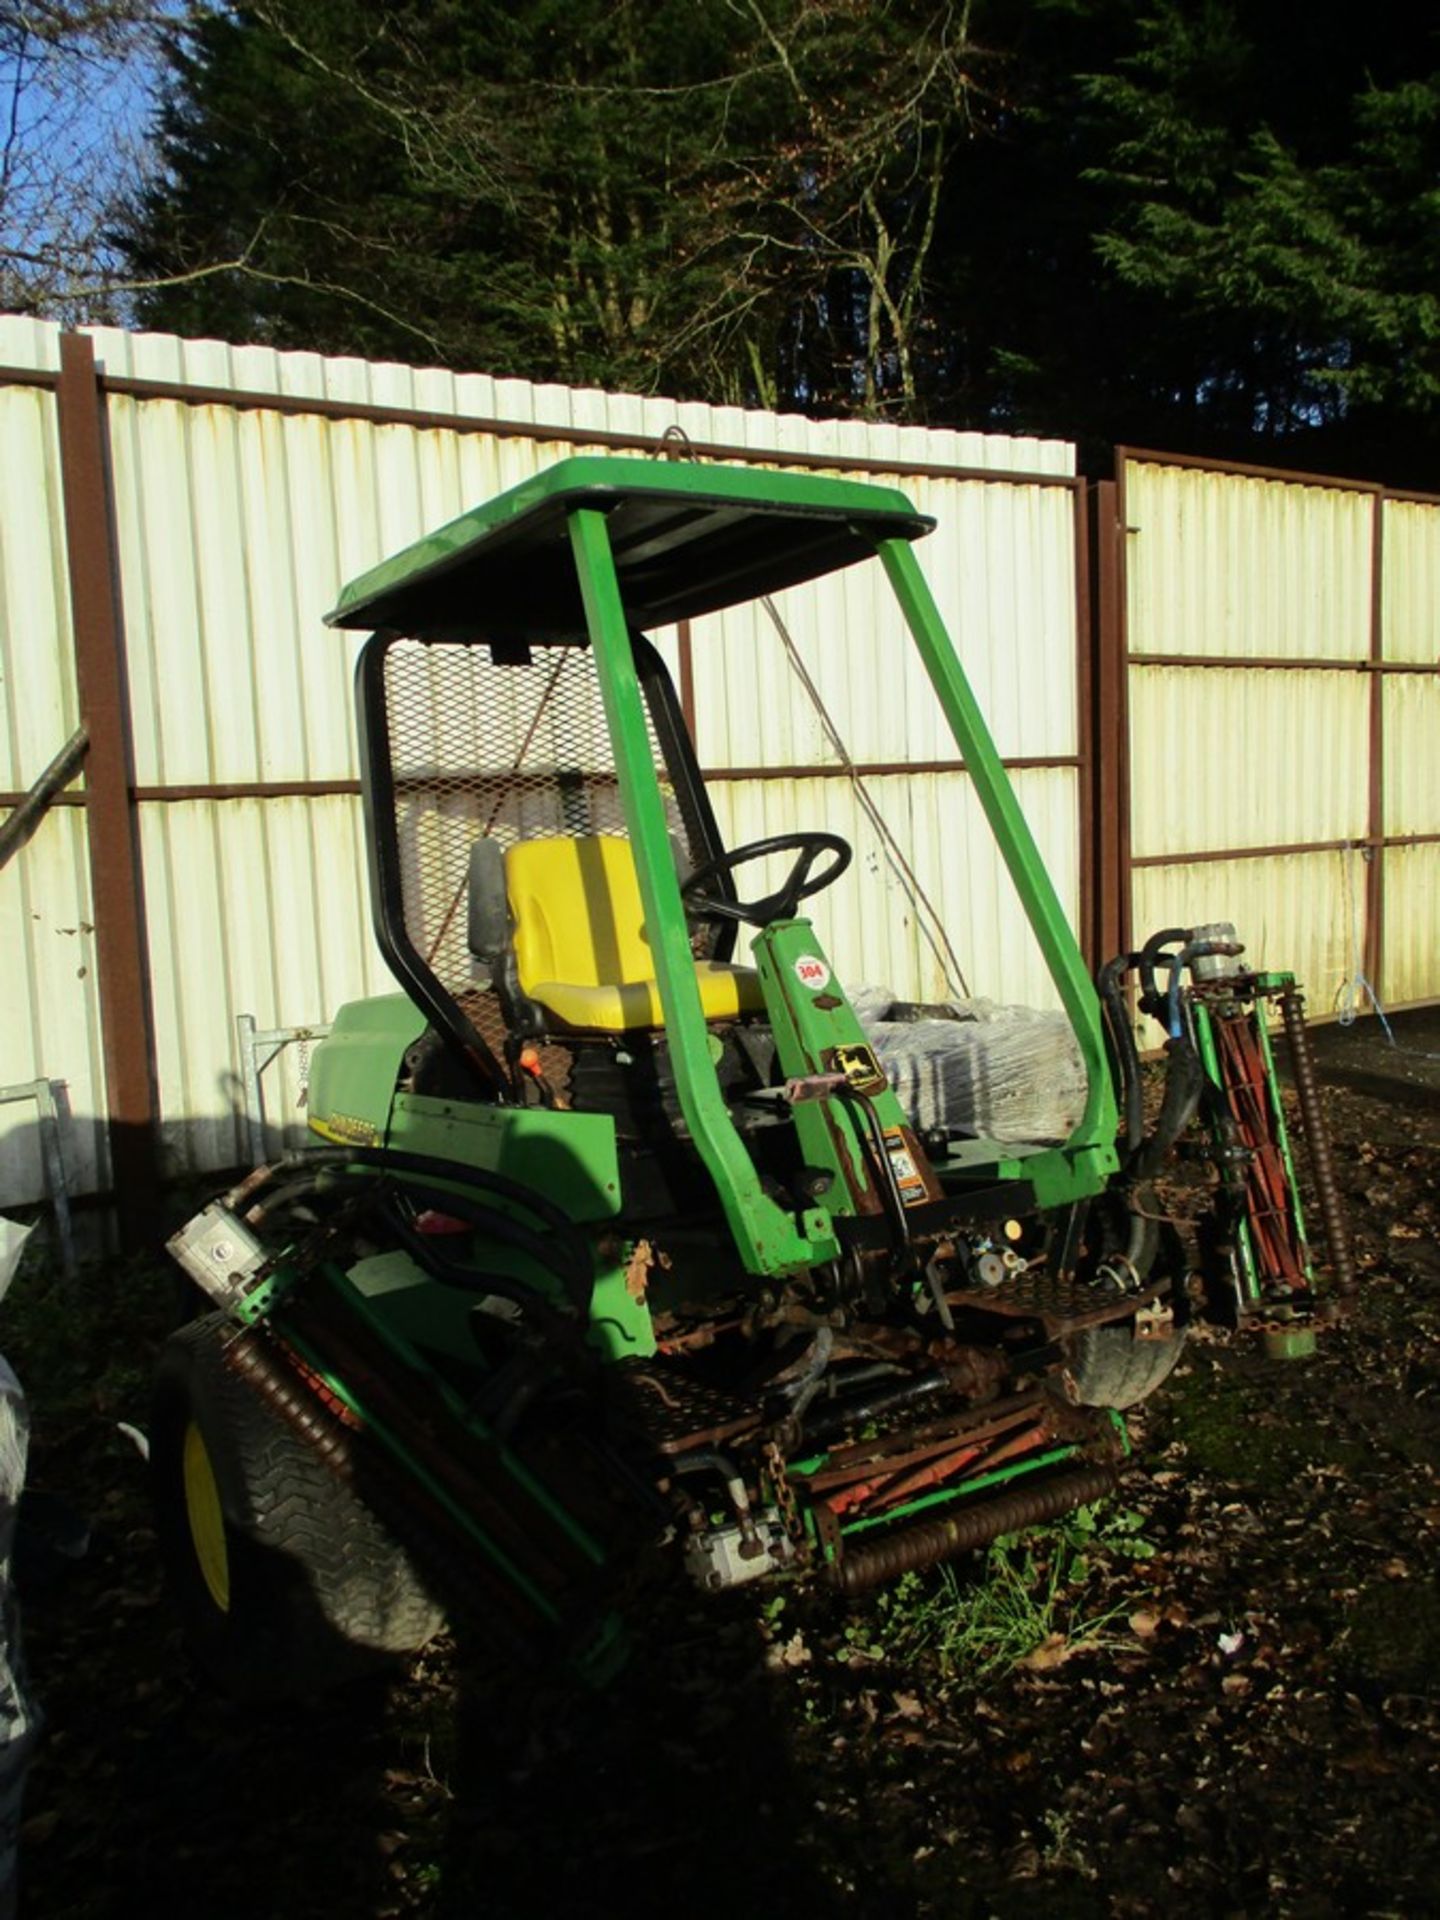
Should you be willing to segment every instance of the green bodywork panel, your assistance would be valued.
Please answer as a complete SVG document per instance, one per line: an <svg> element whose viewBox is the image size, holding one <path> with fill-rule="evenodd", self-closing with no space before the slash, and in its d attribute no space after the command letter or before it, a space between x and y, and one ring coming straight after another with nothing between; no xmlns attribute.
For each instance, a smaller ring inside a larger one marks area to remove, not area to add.
<svg viewBox="0 0 1440 1920"><path fill-rule="evenodd" d="M349 1003L338 1010L329 1036L313 1051L305 1108L310 1129L324 1139L337 1144L377 1146L384 1141L392 1101L407 1050L423 1035L425 1016L406 995L397 993Z"/></svg>
<svg viewBox="0 0 1440 1920"><path fill-rule="evenodd" d="M577 1226L597 1226L615 1219L621 1209L621 1180L613 1118L603 1114L511 1107L395 1092L405 1053L424 1030L424 1018L404 995L347 1004L312 1060L308 1108L310 1128L330 1143L393 1149L498 1175L557 1204ZM463 1316L471 1302L425 1278L407 1255L395 1253L355 1269L355 1284L373 1300L377 1317L414 1338L464 1357L474 1357ZM632 1248L626 1242L618 1259L599 1251L591 1303L591 1343L608 1359L649 1356L656 1350L650 1311L627 1285L626 1264ZM513 1277L563 1305L556 1277L514 1249L492 1246L481 1254L487 1270Z"/></svg>
<svg viewBox="0 0 1440 1920"><path fill-rule="evenodd" d="M475 1361L475 1347L468 1322L476 1297L460 1289L438 1285L405 1251L393 1251L367 1257L349 1270L349 1281L367 1301L375 1318L396 1334L423 1347L446 1352L467 1365ZM606 1361L651 1357L657 1349L649 1309L629 1291L624 1261L602 1262L597 1271L591 1303L589 1342ZM516 1249L494 1246L483 1250L484 1270L522 1282L558 1305L564 1304L556 1278Z"/></svg>
<svg viewBox="0 0 1440 1920"><path fill-rule="evenodd" d="M498 1107L477 1102L401 1093L395 1096L385 1145L407 1152L456 1161L509 1179L542 1195L579 1224L614 1218L621 1209L621 1187L614 1121L609 1115L540 1108Z"/></svg>

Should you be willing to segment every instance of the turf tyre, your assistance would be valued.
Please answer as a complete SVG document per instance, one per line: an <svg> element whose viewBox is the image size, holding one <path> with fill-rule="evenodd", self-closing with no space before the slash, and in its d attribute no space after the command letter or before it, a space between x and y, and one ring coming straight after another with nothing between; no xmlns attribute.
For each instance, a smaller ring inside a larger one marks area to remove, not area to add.
<svg viewBox="0 0 1440 1920"><path fill-rule="evenodd" d="M325 1463L312 1443L259 1396L226 1357L238 1335L224 1316L211 1314L176 1331L163 1350L156 1381L151 1430L151 1459L160 1546L188 1645L204 1673L234 1697L270 1701L309 1695L375 1671L426 1644L444 1620L410 1559L371 1509Z"/></svg>
<svg viewBox="0 0 1440 1920"><path fill-rule="evenodd" d="M1168 1340L1139 1340L1132 1322L1119 1322L1086 1329L1074 1337L1068 1368L1080 1405L1124 1410L1140 1402L1165 1382L1179 1360L1185 1341L1185 1329L1175 1329Z"/></svg>

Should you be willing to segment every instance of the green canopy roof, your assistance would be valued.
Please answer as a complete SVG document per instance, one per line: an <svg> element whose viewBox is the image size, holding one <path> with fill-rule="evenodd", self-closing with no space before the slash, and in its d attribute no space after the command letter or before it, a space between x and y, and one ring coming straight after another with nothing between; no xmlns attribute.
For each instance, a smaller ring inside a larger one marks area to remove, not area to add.
<svg viewBox="0 0 1440 1920"><path fill-rule="evenodd" d="M568 458L418 541L346 586L327 623L344 628L381 628L425 638L473 638L522 633L532 639L572 639L585 631L579 584L567 530L567 514L578 506L605 512L628 620L642 631L691 618L826 574L869 556L879 538L916 539L935 525L894 488L749 467L669 463L637 458Z"/></svg>

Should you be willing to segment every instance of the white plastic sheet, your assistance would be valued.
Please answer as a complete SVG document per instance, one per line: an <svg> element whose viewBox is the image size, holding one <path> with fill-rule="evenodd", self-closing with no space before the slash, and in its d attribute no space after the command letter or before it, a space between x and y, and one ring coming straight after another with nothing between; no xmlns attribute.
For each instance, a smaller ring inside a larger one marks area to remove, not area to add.
<svg viewBox="0 0 1440 1920"><path fill-rule="evenodd" d="M38 1730L38 1717L26 1688L12 1575L16 1511L24 1482L28 1441L28 1415L23 1392L9 1364L0 1356L0 1920L8 1920L15 1910L16 1855L25 1775Z"/></svg>
<svg viewBox="0 0 1440 1920"><path fill-rule="evenodd" d="M1058 1142L1068 1137L1084 1112L1086 1093L1085 1071L1066 1015L980 1000L950 1002L943 1008L916 1009L899 1002L889 989L872 986L852 995L858 1016L904 1110L917 1129L941 1128L1012 1144Z"/></svg>

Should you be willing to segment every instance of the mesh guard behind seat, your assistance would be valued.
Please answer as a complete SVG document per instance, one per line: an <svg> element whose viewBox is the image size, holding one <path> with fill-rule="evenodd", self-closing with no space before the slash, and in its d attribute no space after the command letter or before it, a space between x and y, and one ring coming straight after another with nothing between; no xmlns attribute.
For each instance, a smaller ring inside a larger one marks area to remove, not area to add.
<svg viewBox="0 0 1440 1920"><path fill-rule="evenodd" d="M663 1015L630 842L615 835L535 838L513 844L504 855L518 981L522 992L568 1029L613 1033L662 1026ZM753 970L704 959L695 966L705 1018L719 1020L765 1009L759 979Z"/></svg>
<svg viewBox="0 0 1440 1920"><path fill-rule="evenodd" d="M478 840L492 840L501 851L536 838L624 836L625 823L598 675L588 644L534 648L421 642L382 632L362 652L359 677L362 748L376 925L380 946L394 973L461 1057L475 1060L503 1098L509 1082L502 1061L511 1034L499 994L467 934L471 852ZM672 683L656 650L641 635L632 636L653 760L678 855L692 870L720 853L722 845ZM691 947L699 959L728 958L734 930L707 925L697 929ZM653 972L648 957L637 979Z"/></svg>

